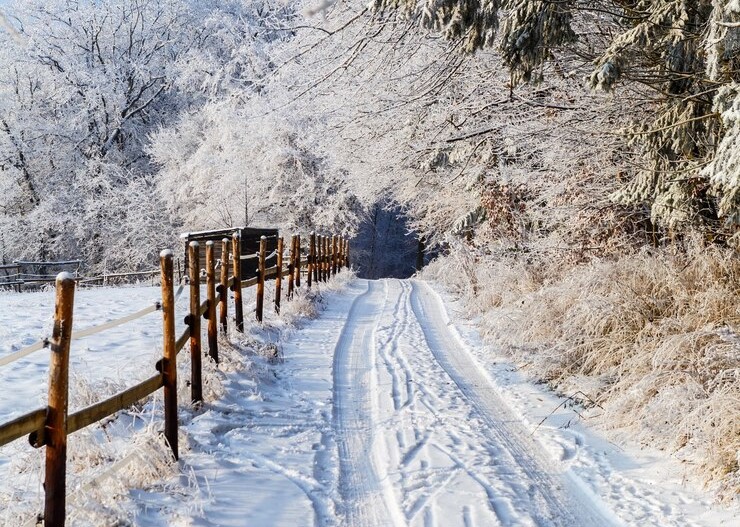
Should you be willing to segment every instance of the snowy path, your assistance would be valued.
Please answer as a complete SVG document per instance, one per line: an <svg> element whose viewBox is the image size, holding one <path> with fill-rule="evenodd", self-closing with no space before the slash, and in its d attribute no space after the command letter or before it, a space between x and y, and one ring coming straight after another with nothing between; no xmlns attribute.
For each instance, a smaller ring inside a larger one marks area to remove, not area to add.
<svg viewBox="0 0 740 527"><path fill-rule="evenodd" d="M527 433L502 409L504 405L446 327L442 305L423 283L388 281L368 284L368 289L353 305L335 353L334 372L334 410L340 461L339 489L348 525L402 525L407 522L423 524L498 525L526 524L541 525L605 525L609 522L593 509L593 505L541 458ZM515 511L528 510L528 519Z"/></svg>
<svg viewBox="0 0 740 527"><path fill-rule="evenodd" d="M185 500L151 512L163 500L158 494L142 492L135 497L140 507L138 525L212 525L491 526L719 525L731 520L729 515L707 516L708 505L695 497L656 482L632 477L609 464L600 444L601 457L582 443L590 438L582 432L559 440L575 442L561 454L532 436L532 424L513 411L488 370L478 360L471 346L449 319L443 299L424 282L395 280L373 281L356 280L345 294L333 294L322 317L307 323L282 344L285 362L266 368L276 374L255 386L244 386L238 371L227 384L227 396L193 419L186 429L193 445L183 459L196 478L202 503Z"/></svg>
<svg viewBox="0 0 740 527"><path fill-rule="evenodd" d="M466 526L696 526L735 525L737 509L715 507L706 493L687 485L681 467L645 452L624 451L579 424L572 409L558 408L562 400L527 381L479 339L474 327L454 317L455 303L434 291L429 283L411 280L353 281L342 292L323 291L326 308L317 319L303 321L296 330L279 320L263 328L251 325L251 334L280 348L284 360L276 362L225 346L222 363L206 377L206 404L197 411L182 405L181 459L177 477L130 490L123 506L128 523L139 526ZM159 317L151 316L138 325L76 346L73 363L81 380L94 375L118 383L145 375L140 366L158 357ZM0 381L17 388L0 394L0 419L33 407L43 398L46 360L43 353L0 373ZM48 325L48 294L7 296L17 307L0 311L0 320L17 331L2 335L9 352L43 334ZM156 288L81 292L76 315L82 327L96 321L104 311L109 318L156 299ZM0 482L0 495L31 495L39 486L40 467ZM0 476L12 469L12 457L28 448L18 443L0 454ZM132 441L109 426L92 434L115 445ZM84 502L73 499L79 518L84 518ZM21 321L12 315L18 311L35 314ZM124 429L129 420L121 417L115 429Z"/></svg>

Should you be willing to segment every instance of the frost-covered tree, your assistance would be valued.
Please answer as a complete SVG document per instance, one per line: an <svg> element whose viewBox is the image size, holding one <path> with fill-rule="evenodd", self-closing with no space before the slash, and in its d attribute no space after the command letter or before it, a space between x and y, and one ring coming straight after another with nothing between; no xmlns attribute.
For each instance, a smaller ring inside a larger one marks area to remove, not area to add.
<svg viewBox="0 0 740 527"><path fill-rule="evenodd" d="M110 1L34 0L14 3L7 9L6 30L0 33L3 45L0 54L0 185L0 229L6 232L1 259L81 257L93 267L123 268L151 265L160 247L169 245L185 218L167 213L172 196L164 193L149 153L150 138L160 130L182 122L216 100L247 100L261 91L264 77L272 68L266 45L289 34L280 27L290 19L292 10L283 2L160 0Z"/></svg>
<svg viewBox="0 0 740 527"><path fill-rule="evenodd" d="M601 250L603 233L616 228L603 220L613 214L626 219L625 210L608 202L607 196L616 177L622 177L629 154L612 129L626 123L631 111L627 98L590 92L581 81L590 70L574 53L542 64L543 84L513 86L502 55L484 48L472 56L460 54L457 41L448 42L413 31L414 20L358 17L364 6L347 3L343 12L337 7L328 12L321 31L303 30L292 43L301 62L285 60L281 82L294 85L286 104L293 111L305 111L328 116L318 129L304 133L333 165L346 167L353 190L367 206L389 199L403 207L416 230L432 245L444 243L448 234L478 237L481 244L498 236L512 241L523 250L546 239L552 250Z"/></svg>
<svg viewBox="0 0 740 527"><path fill-rule="evenodd" d="M172 127L163 130L154 136L150 150L154 161L160 165L158 184L171 213L182 220L188 230L242 225L279 227L288 230L338 230L351 231L358 218L361 209L340 173L327 167L324 161L301 140L302 128L285 117L267 113L261 95L254 95L251 101L225 101L208 103L197 114L186 115Z"/></svg>
<svg viewBox="0 0 740 527"><path fill-rule="evenodd" d="M130 261L109 259L112 266L137 266L150 257L165 238L141 226L134 196L144 196L151 215L162 209L151 192L139 192L152 185L150 165L142 149L150 130L171 118L177 96L172 89L173 63L193 44L193 19L186 3L175 0L164 2L142 0L134 2L55 1L15 3L10 9L17 34L3 33L0 75L0 146L3 184L19 183L16 193L3 195L3 228L18 238L5 245L13 257L53 258L79 256L93 263L101 262L108 251L133 257ZM145 249L142 242L137 253L122 250L129 241L128 231L145 232L147 242L158 241Z"/></svg>
<svg viewBox="0 0 740 527"><path fill-rule="evenodd" d="M152 142L148 150L159 168L158 187L171 214L180 219L184 228L197 229L216 226L257 225L294 229L339 230L351 232L361 212L361 207L346 183L345 173L339 164L328 165L316 144L305 141L306 130L316 127L317 117L302 107L297 111L284 105L287 95L280 63L281 54L299 53L298 46L293 44L298 17L295 9L282 2L232 2L225 5L215 3L202 22L212 36L207 43L193 48L184 64L176 86L191 93L192 109L182 113L176 121L152 135Z"/></svg>
<svg viewBox="0 0 740 527"><path fill-rule="evenodd" d="M466 51L476 51L488 46L497 48L510 72L512 84L540 80L548 69L555 72L560 61L571 53L593 66L588 78L591 87L607 91L624 90L643 114L621 132L639 155L629 182L612 197L621 203L649 207L653 222L676 231L692 224L708 227L725 239L737 230L737 180L727 170L734 139L732 108L737 80L738 6L733 0L701 0L693 3L679 0L618 0L545 2L538 0L505 0L498 2L459 0L404 2L378 0L373 4L379 17L393 12L462 43ZM714 163L715 154L722 158Z"/></svg>

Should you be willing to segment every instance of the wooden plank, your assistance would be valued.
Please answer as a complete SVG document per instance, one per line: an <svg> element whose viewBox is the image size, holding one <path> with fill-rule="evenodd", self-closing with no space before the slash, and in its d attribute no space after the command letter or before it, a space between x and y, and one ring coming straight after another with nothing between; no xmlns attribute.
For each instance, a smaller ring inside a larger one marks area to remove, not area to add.
<svg viewBox="0 0 740 527"><path fill-rule="evenodd" d="M191 328L187 327L181 336L176 340L175 347L175 352L178 353L184 348L190 337L190 329Z"/></svg>
<svg viewBox="0 0 740 527"><path fill-rule="evenodd" d="M65 265L80 264L85 263L81 260L54 261L47 261L49 262L41 261L23 261L19 260L14 262L14 264L24 266L56 266Z"/></svg>
<svg viewBox="0 0 740 527"><path fill-rule="evenodd" d="M45 424L47 409L43 408L32 411L4 424L0 425L0 447L35 431L42 431Z"/></svg>
<svg viewBox="0 0 740 527"><path fill-rule="evenodd" d="M241 286L242 288L246 288L254 286L258 283L258 277L254 277L247 280L241 281Z"/></svg>
<svg viewBox="0 0 740 527"><path fill-rule="evenodd" d="M271 278L276 277L278 273L277 272L278 266L273 266L266 269L265 270L265 278Z"/></svg>
<svg viewBox="0 0 740 527"><path fill-rule="evenodd" d="M73 433L131 406L138 401L148 396L156 391L163 386L163 378L161 374L158 374L130 388L107 399L94 404L70 415L67 421L67 434Z"/></svg>
<svg viewBox="0 0 740 527"><path fill-rule="evenodd" d="M98 277L91 278L87 278L84 280L95 280L113 278L118 278L136 276L154 275L159 273L161 270L152 270L150 271L146 271L125 273L105 274Z"/></svg>

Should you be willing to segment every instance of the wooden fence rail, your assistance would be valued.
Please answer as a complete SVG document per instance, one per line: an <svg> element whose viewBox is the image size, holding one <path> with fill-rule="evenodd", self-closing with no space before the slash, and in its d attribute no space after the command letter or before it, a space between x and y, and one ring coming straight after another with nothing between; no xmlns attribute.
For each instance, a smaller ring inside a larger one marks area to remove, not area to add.
<svg viewBox="0 0 740 527"><path fill-rule="evenodd" d="M61 527L65 522L66 490L66 444L69 435L120 411L163 388L164 400L164 435L174 459L178 459L177 368L177 355L190 342L191 365L190 380L192 404L199 405L202 401L202 372L201 317L207 319L208 355L218 363L218 326L224 334L227 328L229 290L233 292L235 329L244 332L242 289L256 286L256 320L263 321L265 280L275 278L275 309L279 314L282 278L289 277L288 295L292 296L296 288L301 287L301 271L305 270L307 287L328 279L339 271L341 264L349 268L349 242L338 237L318 236L312 232L305 250L301 248L301 238L298 234L291 237L288 266L283 263L284 239L278 238L277 265L265 268L267 242L263 236L257 256L259 262L258 277L241 281L240 270L239 236L222 240L220 284L216 285L216 276L213 241L206 244L206 300L200 301L199 245L194 240L188 247L190 301L185 330L177 337L175 330L175 302L173 252L168 250L160 253L161 302L123 318L73 333L73 311L75 287L78 279L69 273L60 273L56 279L54 330L50 341L31 346L6 364L49 345L51 349L48 400L48 406L30 412L0 425L0 447L26 435L34 448L46 447L44 526ZM157 310L162 310L163 338L163 356L152 368L158 372L135 386L71 414L68 409L70 344L72 340L104 331L121 324L130 322ZM220 305L218 322L216 305Z"/></svg>

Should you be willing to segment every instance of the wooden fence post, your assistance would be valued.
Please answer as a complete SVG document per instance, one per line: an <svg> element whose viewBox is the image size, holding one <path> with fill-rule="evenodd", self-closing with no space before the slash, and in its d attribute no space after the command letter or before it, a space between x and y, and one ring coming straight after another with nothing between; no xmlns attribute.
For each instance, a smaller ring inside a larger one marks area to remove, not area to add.
<svg viewBox="0 0 740 527"><path fill-rule="evenodd" d="M240 332L244 332L242 295L241 278L241 263L240 236L238 232L234 232L232 239L232 256L233 260L234 292L235 313L236 329Z"/></svg>
<svg viewBox="0 0 740 527"><path fill-rule="evenodd" d="M191 241L189 245L189 268L190 290L190 312L187 319L187 323L190 327L191 380L191 401L195 404L202 402L201 346L200 302L200 268L199 270L200 256L199 245L197 241Z"/></svg>
<svg viewBox="0 0 740 527"><path fill-rule="evenodd" d="M343 266L344 242L344 238L340 235L337 240L337 246L338 246L336 263L337 273L339 273Z"/></svg>
<svg viewBox="0 0 740 527"><path fill-rule="evenodd" d="M208 309L204 315L208 321L207 327L208 343L208 355L218 364L218 344L217 331L216 308L216 282L215 271L214 242L210 240L206 242L206 274Z"/></svg>
<svg viewBox="0 0 740 527"><path fill-rule="evenodd" d="M329 277L329 259L330 255L329 246L329 236L323 236L324 256L323 267L324 279L323 277L324 282L328 281Z"/></svg>
<svg viewBox="0 0 740 527"><path fill-rule="evenodd" d="M51 350L47 415L44 430L46 449L45 480L45 498L44 525L51 527L63 527L65 523L66 489L67 422L69 374L69 354L73 320L75 281L70 273L60 273L56 279L56 290L55 311Z"/></svg>
<svg viewBox="0 0 740 527"><path fill-rule="evenodd" d="M332 235L331 240L331 274L332 276L336 274L336 270L337 248L337 239L336 235Z"/></svg>
<svg viewBox="0 0 740 527"><path fill-rule="evenodd" d="M175 460L179 459L178 448L177 384L175 317L175 303L173 283L173 253L169 249L160 253L163 326L163 356L161 372L163 376L165 425L165 437L172 451Z"/></svg>
<svg viewBox="0 0 740 527"><path fill-rule="evenodd" d="M339 254L340 252L339 258L337 263L339 272L340 270L344 268L345 255L346 245L344 237L340 237L339 242Z"/></svg>
<svg viewBox="0 0 740 527"><path fill-rule="evenodd" d="M309 243L308 265L307 270L307 283L309 290L312 286L312 282L316 280L314 280L314 276L316 267L315 263L316 257L316 237L315 232L310 232Z"/></svg>
<svg viewBox="0 0 740 527"><path fill-rule="evenodd" d="M292 234L291 239L289 262L289 269L288 292L288 298L292 298L294 290L295 263L295 254L296 236Z"/></svg>
<svg viewBox="0 0 740 527"><path fill-rule="evenodd" d="M334 261L335 270L335 274L339 273L341 268L342 248L342 237L337 235L336 241L335 262Z"/></svg>
<svg viewBox="0 0 740 527"><path fill-rule="evenodd" d="M335 247L335 253L333 265L334 270L334 274L338 273L340 268L339 264L341 257L341 240L342 240L341 236L336 236Z"/></svg>
<svg viewBox="0 0 740 527"><path fill-rule="evenodd" d="M279 237L277 243L277 274L275 280L275 310L278 315L280 312L281 292L283 269L283 256L284 242L283 237Z"/></svg>
<svg viewBox="0 0 740 527"><path fill-rule="evenodd" d="M334 235L330 236L327 236L327 281L332 277L332 269L334 254L334 243L333 245Z"/></svg>
<svg viewBox="0 0 740 527"><path fill-rule="evenodd" d="M265 270L266 248L267 242L265 236L261 236L259 249L258 272L258 278L256 294L256 317L257 321L262 322L263 320L264 296L265 278Z"/></svg>
<svg viewBox="0 0 740 527"><path fill-rule="evenodd" d="M229 242L228 238L222 238L221 267L219 298L220 302L220 324L225 335L227 331L227 321L228 311L227 307L228 303L228 292L229 288L228 283L229 267Z"/></svg>
<svg viewBox="0 0 740 527"><path fill-rule="evenodd" d="M323 282L325 281L325 238L322 234L318 238L318 242L319 256L318 260L319 276L319 280Z"/></svg>
<svg viewBox="0 0 740 527"><path fill-rule="evenodd" d="M345 244L344 237L340 236L338 239L338 247L337 268L337 272L340 273L344 266L344 256Z"/></svg>
<svg viewBox="0 0 740 527"><path fill-rule="evenodd" d="M301 288L301 238L300 234L296 234L296 253L295 284L296 288Z"/></svg>
<svg viewBox="0 0 740 527"><path fill-rule="evenodd" d="M331 240L332 240L331 236L326 235L325 239L326 245L326 280L328 281L331 277L331 262L333 254L332 251L332 245Z"/></svg>
<svg viewBox="0 0 740 527"><path fill-rule="evenodd" d="M324 281L323 276L323 263L324 257L323 236L318 234L317 239L317 272L318 276L317 281Z"/></svg>

